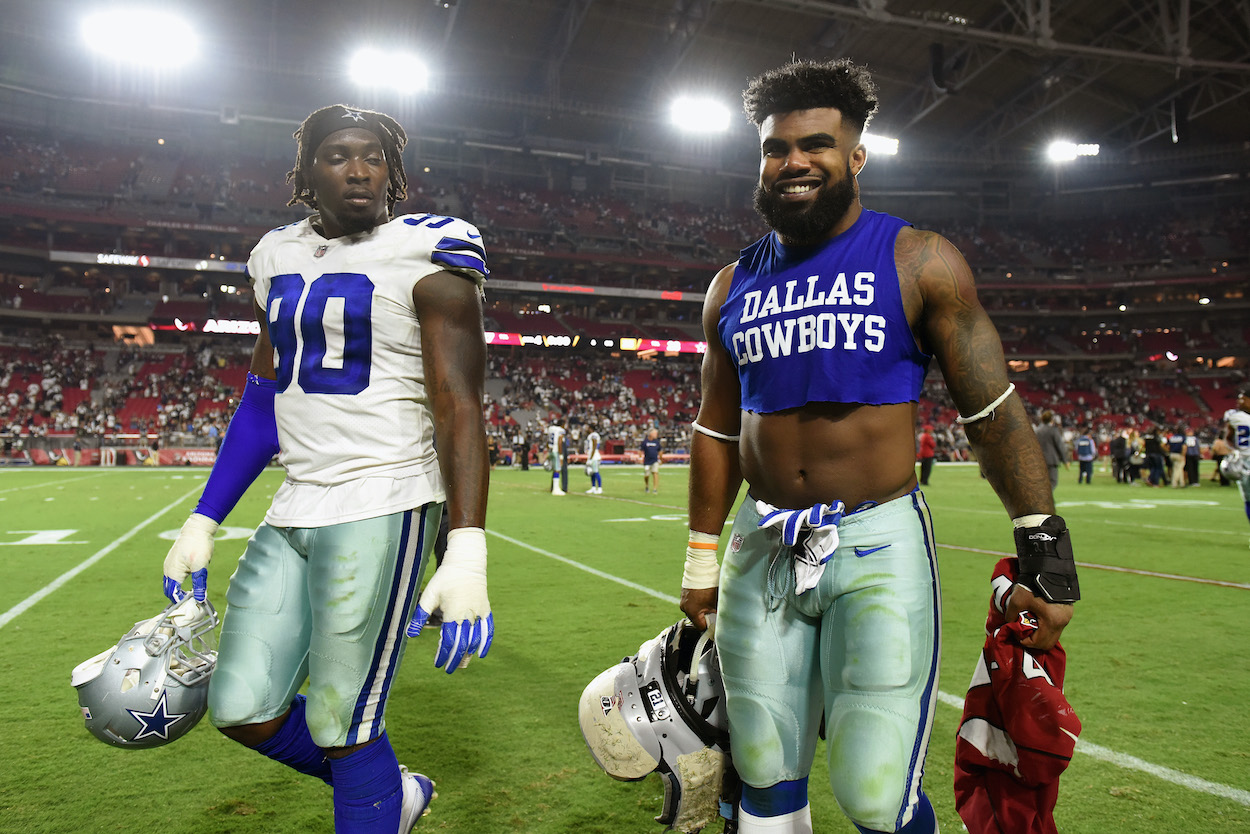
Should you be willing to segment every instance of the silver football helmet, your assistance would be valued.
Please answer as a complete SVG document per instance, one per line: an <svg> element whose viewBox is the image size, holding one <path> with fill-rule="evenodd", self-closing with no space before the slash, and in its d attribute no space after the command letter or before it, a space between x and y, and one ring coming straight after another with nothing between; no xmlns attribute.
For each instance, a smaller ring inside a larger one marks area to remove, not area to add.
<svg viewBox="0 0 1250 834"><path fill-rule="evenodd" d="M635 781L657 771L665 784L664 807L655 821L682 832L697 832L720 815L733 820L731 793L736 793L736 779L729 756L728 724L719 661L710 632L701 633L684 618L641 646L637 654L602 672L584 690L579 705L579 724L593 758L613 779ZM730 801L722 812L722 794Z"/></svg>
<svg viewBox="0 0 1250 834"><path fill-rule="evenodd" d="M161 746L182 737L202 718L207 708L208 682L215 666L217 613L209 601L197 603L191 594L166 608L161 614L135 624L118 643L78 665L71 674L71 685L75 687L87 730L109 745L134 749Z"/></svg>
<svg viewBox="0 0 1250 834"><path fill-rule="evenodd" d="M1238 481L1250 474L1250 454L1238 450L1220 460L1220 471L1228 480Z"/></svg>

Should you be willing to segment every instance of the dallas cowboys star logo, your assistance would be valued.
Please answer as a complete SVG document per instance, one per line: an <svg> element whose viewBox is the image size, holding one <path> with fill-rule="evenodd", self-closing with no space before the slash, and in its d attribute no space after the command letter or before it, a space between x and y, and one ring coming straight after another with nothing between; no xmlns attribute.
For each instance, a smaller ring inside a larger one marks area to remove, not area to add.
<svg viewBox="0 0 1250 834"><path fill-rule="evenodd" d="M155 706L152 712L142 712L138 710L126 709L131 716L141 723L142 727L138 733L133 737L132 741L138 741L149 736L156 736L168 741L170 728L180 720L187 717L188 713L169 713L167 707L167 691L162 691L161 697Z"/></svg>
<svg viewBox="0 0 1250 834"><path fill-rule="evenodd" d="M345 113L341 118L347 119L350 118L355 122L359 122L365 120L365 118L361 112L357 110L354 110L344 107Z"/></svg>

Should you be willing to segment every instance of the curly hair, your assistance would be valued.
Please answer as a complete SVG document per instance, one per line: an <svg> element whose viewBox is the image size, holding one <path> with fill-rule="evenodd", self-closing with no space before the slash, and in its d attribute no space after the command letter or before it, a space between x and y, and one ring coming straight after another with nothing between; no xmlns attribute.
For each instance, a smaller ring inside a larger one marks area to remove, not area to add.
<svg viewBox="0 0 1250 834"><path fill-rule="evenodd" d="M317 210L316 197L311 185L309 172L318 146L330 133L343 128L358 127L374 133L379 139L388 168L387 208L388 216L393 216L394 205L406 198L407 192L407 179L402 157L402 152L408 141L407 134L394 118L379 112L338 104L320 108L307 117L293 135L297 143L297 153L294 167L286 176L286 181L293 184L293 194L287 205L292 206L302 203L312 209ZM353 121L345 126L339 120L347 118Z"/></svg>
<svg viewBox="0 0 1250 834"><path fill-rule="evenodd" d="M757 127L771 115L799 110L829 107L839 110L844 120L856 125L861 133L878 108L877 89L867 68L853 63L848 58L824 62L797 60L763 73L752 80L743 93L744 112Z"/></svg>

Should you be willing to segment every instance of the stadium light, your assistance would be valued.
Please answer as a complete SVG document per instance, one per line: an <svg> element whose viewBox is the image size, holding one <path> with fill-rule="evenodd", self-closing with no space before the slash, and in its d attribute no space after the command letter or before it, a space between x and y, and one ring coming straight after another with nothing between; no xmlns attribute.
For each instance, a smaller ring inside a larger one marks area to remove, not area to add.
<svg viewBox="0 0 1250 834"><path fill-rule="evenodd" d="M899 148L899 140L870 133L864 133L861 137L861 142L869 152L886 155L897 155Z"/></svg>
<svg viewBox="0 0 1250 834"><path fill-rule="evenodd" d="M84 41L90 50L110 59L125 63L168 69L180 67L192 61L198 54L198 38L189 22L171 13L152 8L135 7L110 9L90 14L83 19L81 29Z"/></svg>
<svg viewBox="0 0 1250 834"><path fill-rule="evenodd" d="M412 53L385 50L367 47L359 50L352 56L348 66L349 77L359 86L372 88L386 87L406 96L425 91L429 85L429 71L426 65Z"/></svg>
<svg viewBox="0 0 1250 834"><path fill-rule="evenodd" d="M1047 149L1047 158L1054 162L1063 162L1075 160L1079 156L1098 156L1100 147L1098 144L1086 143L1079 144L1061 140L1051 142Z"/></svg>
<svg viewBox="0 0 1250 834"><path fill-rule="evenodd" d="M691 132L707 132L720 133L729 129L731 113L728 107L713 99L702 97L680 96L670 104L670 122L679 130Z"/></svg>

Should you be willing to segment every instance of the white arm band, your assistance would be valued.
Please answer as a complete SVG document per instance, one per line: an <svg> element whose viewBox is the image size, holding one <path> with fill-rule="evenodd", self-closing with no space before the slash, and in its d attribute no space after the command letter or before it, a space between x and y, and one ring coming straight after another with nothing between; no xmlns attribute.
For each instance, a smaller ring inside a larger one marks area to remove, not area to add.
<svg viewBox="0 0 1250 834"><path fill-rule="evenodd" d="M719 536L690 530L682 581L682 588L697 589L717 588L719 583L719 564L717 560L717 547Z"/></svg>
<svg viewBox="0 0 1250 834"><path fill-rule="evenodd" d="M703 426L696 421L692 421L692 426L695 431L716 439L729 442L738 442L740 439L740 435L727 435L708 428Z"/></svg>
<svg viewBox="0 0 1250 834"><path fill-rule="evenodd" d="M959 416L955 419L958 424L966 424L975 422L993 414L996 408L1002 404L1015 389L1014 383L1009 383L1007 389L996 399L980 411L970 417Z"/></svg>

